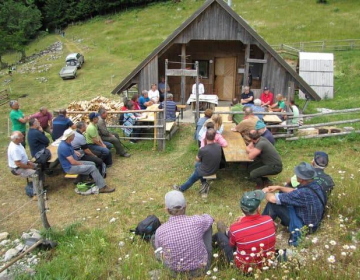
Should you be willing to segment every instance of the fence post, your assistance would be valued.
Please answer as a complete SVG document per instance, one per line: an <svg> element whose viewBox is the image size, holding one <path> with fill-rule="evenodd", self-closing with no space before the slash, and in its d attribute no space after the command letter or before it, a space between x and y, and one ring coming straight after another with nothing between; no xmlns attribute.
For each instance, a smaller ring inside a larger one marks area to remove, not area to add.
<svg viewBox="0 0 360 280"><path fill-rule="evenodd" d="M44 197L43 184L42 179L39 179L39 175L38 174L34 174L32 178L33 178L34 192L36 189L37 194L38 204L38 206L40 213L41 220L44 228L47 230L50 228L50 225L47 219L46 212L45 202ZM39 172L41 173L42 171L40 170Z"/></svg>
<svg viewBox="0 0 360 280"><path fill-rule="evenodd" d="M158 152L159 151L164 151L165 149L165 136L166 130L163 128L167 126L163 124L164 120L164 112L162 111L159 112L157 112L156 117L157 121L156 122L157 125L159 125L161 126L157 128L156 133L157 131L156 136L154 135L157 139Z"/></svg>

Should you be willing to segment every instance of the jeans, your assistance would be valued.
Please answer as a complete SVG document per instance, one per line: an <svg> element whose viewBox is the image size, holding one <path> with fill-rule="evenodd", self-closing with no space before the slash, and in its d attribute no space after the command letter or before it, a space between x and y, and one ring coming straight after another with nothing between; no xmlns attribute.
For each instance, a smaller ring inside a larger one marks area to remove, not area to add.
<svg viewBox="0 0 360 280"><path fill-rule="evenodd" d="M110 136L104 137L106 136L102 137L102 139L104 142L105 143L107 142L112 144L115 148L116 152L116 154L123 156L122 155L126 154L126 152L120 141L119 136L117 133L111 133L115 136L111 137Z"/></svg>
<svg viewBox="0 0 360 280"><path fill-rule="evenodd" d="M95 165L95 163L88 161L81 161L82 165L72 165L70 169L66 172L69 174L89 175L91 175L96 185L99 189L103 188L106 184L102 176L99 172Z"/></svg>
<svg viewBox="0 0 360 280"><path fill-rule="evenodd" d="M103 162L102 159L96 156L86 154L79 160L83 161L87 161L94 162L98 170L99 170L100 174L105 175L103 174L102 173L102 166Z"/></svg>
<svg viewBox="0 0 360 280"><path fill-rule="evenodd" d="M278 216L281 220L281 224L288 227L290 234L289 245L298 246L299 239L301 236L301 229L304 225L302 221L296 214L294 207L292 206L279 205L268 202L262 214L263 215L269 215L274 221Z"/></svg>
<svg viewBox="0 0 360 280"><path fill-rule="evenodd" d="M112 165L112 158L111 151L107 148L105 148L95 144L88 144L89 149L94 153L99 153L101 154L101 158L107 166L108 165ZM105 145L108 146L108 143L112 148L112 144L107 142L104 142Z"/></svg>
<svg viewBox="0 0 360 280"><path fill-rule="evenodd" d="M217 244L217 245L224 254L228 263L229 263L233 261L233 253L235 252L236 248L229 245L229 238L226 234L222 232L217 232L213 237L213 241L218 243Z"/></svg>
<svg viewBox="0 0 360 280"><path fill-rule="evenodd" d="M211 265L212 253L212 228L210 225L210 228L204 233L203 238L204 243L208 256L208 261L205 267L204 268L200 268L193 270L185 272L180 272L172 270L169 268L171 271L171 276L175 278L179 275L184 274L191 279L192 278L200 277L205 274L205 272L209 270ZM153 235L151 239L151 243L155 251L157 249L155 245L155 235ZM155 256L158 261L162 261L160 253L156 253Z"/></svg>
<svg viewBox="0 0 360 280"><path fill-rule="evenodd" d="M199 162L198 161L195 165L195 169L193 173L189 178L187 182L180 186L180 191L184 192L185 191L191 187L196 181L201 180L201 182L202 184L206 182L206 180L199 174L199 170L198 170L201 163Z"/></svg>

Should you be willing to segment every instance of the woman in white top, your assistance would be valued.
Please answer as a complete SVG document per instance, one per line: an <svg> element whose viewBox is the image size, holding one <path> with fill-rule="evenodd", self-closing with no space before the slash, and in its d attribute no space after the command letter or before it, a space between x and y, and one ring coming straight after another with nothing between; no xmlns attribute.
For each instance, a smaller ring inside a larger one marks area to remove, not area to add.
<svg viewBox="0 0 360 280"><path fill-rule="evenodd" d="M156 105L157 104L159 103L160 95L158 90L157 89L157 85L152 83L151 88L148 92L148 96L152 102L153 101Z"/></svg>

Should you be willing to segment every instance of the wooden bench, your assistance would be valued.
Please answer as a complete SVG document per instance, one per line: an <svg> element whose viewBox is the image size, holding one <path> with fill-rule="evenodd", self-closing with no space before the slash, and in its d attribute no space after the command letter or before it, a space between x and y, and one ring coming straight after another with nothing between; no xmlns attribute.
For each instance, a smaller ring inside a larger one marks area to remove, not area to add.
<svg viewBox="0 0 360 280"><path fill-rule="evenodd" d="M74 179L78 178L79 174L68 174L66 173L64 177L64 178L69 179Z"/></svg>
<svg viewBox="0 0 360 280"><path fill-rule="evenodd" d="M263 119L265 123L270 124L278 124L282 122L282 120L278 117L280 116L274 115L264 115Z"/></svg>
<svg viewBox="0 0 360 280"><path fill-rule="evenodd" d="M228 146L224 148L223 149L226 162L251 162L253 161L248 158L248 155L246 151L246 146L245 142L240 133L232 131L231 128L236 126L235 125L234 123L224 123L224 130L222 134L223 138L224 137L228 144Z"/></svg>
<svg viewBox="0 0 360 280"><path fill-rule="evenodd" d="M179 119L180 113L178 112L176 112L176 120L172 122L166 122L166 134L167 132L166 139L169 140L170 140L174 134L175 134L178 129L179 125Z"/></svg>

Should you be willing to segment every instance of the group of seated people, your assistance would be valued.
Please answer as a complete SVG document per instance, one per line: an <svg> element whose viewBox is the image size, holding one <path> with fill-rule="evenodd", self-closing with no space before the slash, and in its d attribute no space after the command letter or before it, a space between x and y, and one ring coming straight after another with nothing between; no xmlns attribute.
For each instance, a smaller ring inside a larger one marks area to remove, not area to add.
<svg viewBox="0 0 360 280"><path fill-rule="evenodd" d="M59 162L64 170L67 174L91 175L100 193L111 192L115 190L106 186L104 179L106 176L106 168L112 167L112 156L111 149L114 148L117 155L128 158L130 155L124 148L117 133L109 131L106 124L107 110L101 107L97 113L94 112L89 114L89 125L81 121L75 124L66 116L66 110L62 109L59 110L59 115L53 119L51 114L44 107L40 109L39 113L25 117L19 108L18 101L11 101L10 105L12 109L10 115L11 120L13 125L10 144L8 148L8 163L12 173L27 178L33 176L36 171L37 165L27 157L25 147L25 138L27 133L27 141L29 145L31 156L37 159L39 155L43 154L45 150L50 144L49 138L45 135L45 131L50 134L54 141L59 142L57 151L58 159L50 165L42 166L41 170L53 169ZM26 134L26 123L29 123L29 129Z"/></svg>
<svg viewBox="0 0 360 280"><path fill-rule="evenodd" d="M245 192L239 202L241 211L243 215L228 227L221 221L217 221L217 233L212 236L212 226L215 219L207 214L190 216L186 215L187 205L183 192L187 186L168 192L165 196L165 208L170 216L169 220L160 226L156 231L152 244L155 250L155 257L169 269L173 277L184 273L191 277L199 277L205 274L211 266L213 247L218 249L224 256L227 263L234 263L246 276L259 269L267 269L274 265L275 261L286 261L286 251L276 247L276 227L274 221L278 218L283 226L287 227L290 237L288 242L289 246L298 246L304 236L315 232L319 227L324 216L328 197L335 184L330 176L324 172L329 160L327 153L319 151L315 153L311 163L302 162L294 168L294 177L289 180L286 186L269 186L259 190ZM211 163L202 161L192 177L201 179L201 175L209 169ZM206 134L207 139L214 139L215 129L209 129ZM264 199L268 202L262 211L261 204ZM199 151L198 159L205 159L204 154ZM219 155L219 149L214 149ZM209 145L213 145L212 140Z"/></svg>

